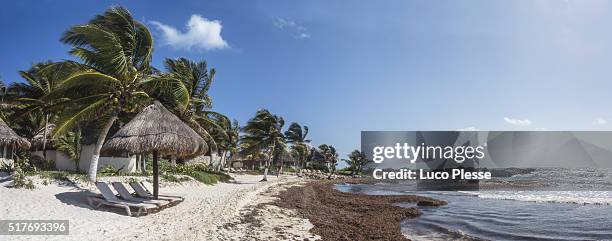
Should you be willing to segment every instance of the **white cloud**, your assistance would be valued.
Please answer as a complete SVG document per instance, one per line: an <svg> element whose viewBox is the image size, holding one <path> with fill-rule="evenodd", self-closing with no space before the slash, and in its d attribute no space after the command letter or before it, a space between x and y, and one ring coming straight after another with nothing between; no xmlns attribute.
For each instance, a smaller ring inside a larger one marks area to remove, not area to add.
<svg viewBox="0 0 612 241"><path fill-rule="evenodd" d="M479 131L481 130L475 127L466 127L464 128L458 129L458 131Z"/></svg>
<svg viewBox="0 0 612 241"><path fill-rule="evenodd" d="M229 45L221 36L222 25L220 21L216 20L208 20L200 15L194 14L190 18L186 25L186 29L185 33L172 26L156 21L151 21L152 24L156 26L162 35L162 44L171 46L176 49L185 50L199 49L208 50L222 49L229 48Z"/></svg>
<svg viewBox="0 0 612 241"><path fill-rule="evenodd" d="M298 34L300 35L294 36L296 39L310 38L311 36L310 34L302 33Z"/></svg>
<svg viewBox="0 0 612 241"><path fill-rule="evenodd" d="M306 28L298 24L294 21L281 18L276 18L273 23L275 27L276 27L281 30L284 30L290 32L295 39L301 39L310 38L311 36L308 32L307 34Z"/></svg>
<svg viewBox="0 0 612 241"><path fill-rule="evenodd" d="M606 119L602 118L596 118L593 123L597 125L604 125L608 124L608 121Z"/></svg>
<svg viewBox="0 0 612 241"><path fill-rule="evenodd" d="M531 125L531 121L528 119L520 119L514 118L504 117L504 121L509 124L513 125L522 126L526 126Z"/></svg>

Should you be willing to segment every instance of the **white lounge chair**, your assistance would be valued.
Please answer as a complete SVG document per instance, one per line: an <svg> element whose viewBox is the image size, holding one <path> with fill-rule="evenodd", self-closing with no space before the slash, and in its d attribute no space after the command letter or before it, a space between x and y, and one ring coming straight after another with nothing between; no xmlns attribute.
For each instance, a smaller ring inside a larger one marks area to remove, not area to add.
<svg viewBox="0 0 612 241"><path fill-rule="evenodd" d="M94 196L89 196L88 199L89 205L96 209L103 205L124 208L129 216L133 216L129 207L133 207L139 209L135 216L140 216L142 212L148 213L150 209L154 209L158 207L155 205L137 202L133 202L121 200L118 199L107 184L103 182L96 182L96 186L100 192L102 196L98 195ZM93 205L96 200L98 203L97 205Z"/></svg>
<svg viewBox="0 0 612 241"><path fill-rule="evenodd" d="M139 202L157 205L158 207L162 207L168 205L170 201L159 200L155 200L142 198L134 197L121 182L112 182L112 184L115 189L118 193L122 199L133 202Z"/></svg>
<svg viewBox="0 0 612 241"><path fill-rule="evenodd" d="M153 196L141 183L135 182L128 183L136 193L136 195L142 198L149 198L149 199L153 198ZM184 198L179 196L158 195L159 200L164 200L169 201L173 203L179 202L184 200Z"/></svg>

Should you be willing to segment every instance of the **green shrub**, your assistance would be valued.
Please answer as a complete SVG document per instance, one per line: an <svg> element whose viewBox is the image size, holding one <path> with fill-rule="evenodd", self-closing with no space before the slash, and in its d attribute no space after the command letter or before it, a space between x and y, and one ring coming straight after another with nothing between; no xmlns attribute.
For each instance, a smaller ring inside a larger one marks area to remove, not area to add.
<svg viewBox="0 0 612 241"><path fill-rule="evenodd" d="M190 176L202 183L209 185L215 184L219 182L227 182L231 180L232 178L228 175L223 173L217 172L211 172L195 171L190 174Z"/></svg>
<svg viewBox="0 0 612 241"><path fill-rule="evenodd" d="M36 172L28 173L28 175L37 175L42 178L56 180L54 181L62 182L66 182L71 180L68 178L69 174L68 172L60 171L39 171L41 172Z"/></svg>
<svg viewBox="0 0 612 241"><path fill-rule="evenodd" d="M351 171L350 168L346 167L348 168L344 168L336 171L337 174L344 175L351 175Z"/></svg>
<svg viewBox="0 0 612 241"><path fill-rule="evenodd" d="M18 188L34 189L35 187L32 180L26 177L25 173L18 164L15 168L15 172L13 176L13 187Z"/></svg>
<svg viewBox="0 0 612 241"><path fill-rule="evenodd" d="M293 172L293 173L297 172L295 168L291 166L283 166L283 172Z"/></svg>
<svg viewBox="0 0 612 241"><path fill-rule="evenodd" d="M111 165L107 165L103 167L97 172L102 176L119 176L122 169L123 168L118 169Z"/></svg>
<svg viewBox="0 0 612 241"><path fill-rule="evenodd" d="M309 164L305 169L315 170L328 171L328 169L326 165L322 163L312 162L313 163L309 163Z"/></svg>
<svg viewBox="0 0 612 241"><path fill-rule="evenodd" d="M178 177L174 175L163 175L161 176L162 180L170 182L183 182L191 180L190 178L184 176Z"/></svg>

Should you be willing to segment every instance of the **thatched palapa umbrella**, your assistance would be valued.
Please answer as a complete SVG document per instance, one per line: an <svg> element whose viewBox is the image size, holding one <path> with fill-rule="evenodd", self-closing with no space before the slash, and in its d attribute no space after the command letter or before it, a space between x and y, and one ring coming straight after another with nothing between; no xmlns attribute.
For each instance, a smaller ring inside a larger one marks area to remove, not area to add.
<svg viewBox="0 0 612 241"><path fill-rule="evenodd" d="M206 142L191 128L168 110L159 102L155 100L155 103L145 108L133 119L124 126L114 135L107 141L103 147L104 150L124 151L134 154L153 154L154 198L158 198L159 181L158 158L159 155L170 155L176 157L180 157L191 156L204 153L208 148Z"/></svg>
<svg viewBox="0 0 612 241"><path fill-rule="evenodd" d="M17 148L24 149L29 149L30 147L30 142L25 138L21 137L14 132L4 121L1 117L0 119L0 148L9 147L13 149Z"/></svg>

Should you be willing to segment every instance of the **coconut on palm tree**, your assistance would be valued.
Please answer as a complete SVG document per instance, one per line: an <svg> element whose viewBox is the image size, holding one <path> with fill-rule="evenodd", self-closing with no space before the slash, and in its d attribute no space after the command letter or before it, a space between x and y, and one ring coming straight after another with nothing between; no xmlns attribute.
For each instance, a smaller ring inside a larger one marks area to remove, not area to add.
<svg viewBox="0 0 612 241"><path fill-rule="evenodd" d="M256 112L254 117L250 119L242 129L243 135L240 141L243 142L244 152L249 153L264 152L267 157L265 163L264 175L262 181L267 181L267 176L269 168L273 161L275 152L279 146L285 146L285 138L282 130L284 126L284 119L281 117L273 114L266 109L261 109Z"/></svg>

